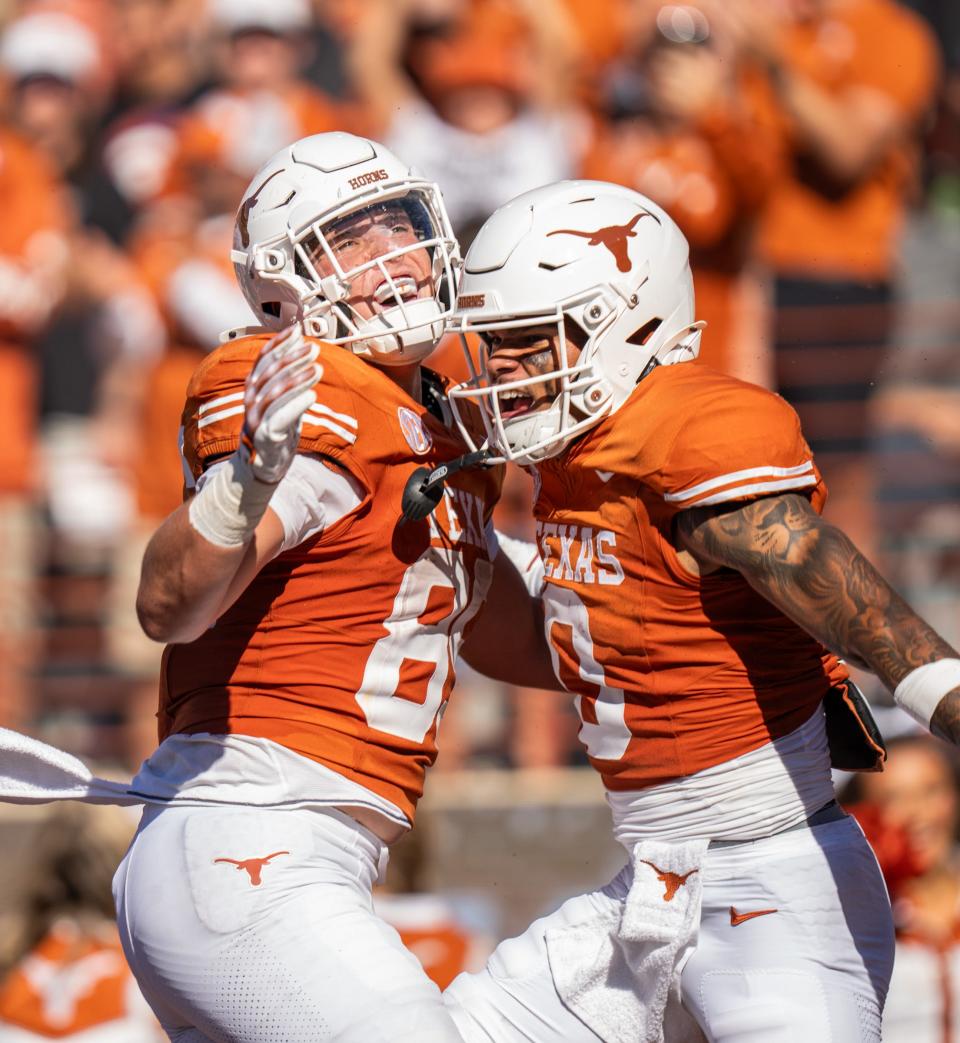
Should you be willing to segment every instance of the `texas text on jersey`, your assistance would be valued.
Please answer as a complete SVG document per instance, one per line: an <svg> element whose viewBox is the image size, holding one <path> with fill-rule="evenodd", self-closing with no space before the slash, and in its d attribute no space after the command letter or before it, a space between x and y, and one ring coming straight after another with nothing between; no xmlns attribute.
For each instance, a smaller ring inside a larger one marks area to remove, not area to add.
<svg viewBox="0 0 960 1043"><path fill-rule="evenodd" d="M698 365L660 366L648 375L620 410L602 421L562 456L539 464L540 487L535 512L546 580L545 609L558 672L565 687L576 693L583 726L580 737L609 790L635 790L680 778L735 758L792 732L814 713L828 691L847 677L837 659L754 590L740 574L726 568L698 576L672 534L672 520L681 509L711 504L732 504L793 489L807 495L819 511L827 494L793 411L779 396Z"/></svg>

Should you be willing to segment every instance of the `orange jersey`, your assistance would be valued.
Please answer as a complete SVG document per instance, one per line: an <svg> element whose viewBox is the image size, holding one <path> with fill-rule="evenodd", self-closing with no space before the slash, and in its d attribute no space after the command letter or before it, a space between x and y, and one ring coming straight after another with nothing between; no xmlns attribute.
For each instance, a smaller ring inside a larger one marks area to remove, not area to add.
<svg viewBox="0 0 960 1043"><path fill-rule="evenodd" d="M539 545L546 572L545 607L549 632L561 682L578 696L582 742L609 790L635 790L683 777L742 755L794 730L810 717L829 688L845 676L835 657L754 591L738 573L725 569L697 578L681 564L671 524L682 509L719 503L735 503L794 490L808 496L819 511L827 495L791 407L778 396L700 365L682 364L654 369L623 406L558 457L538 465L539 490L535 507Z"/></svg>
<svg viewBox="0 0 960 1043"><path fill-rule="evenodd" d="M272 740L327 767L395 804L411 821L427 768L435 760L437 725L452 686L457 649L488 588L493 573L485 530L499 491L500 471L462 471L449 481L443 500L429 520L400 525L403 486L417 467L432 467L462 454L466 448L456 434L397 387L385 374L342 348L322 346L323 373L315 403L304 416L300 451L317 454L350 472L366 493L360 507L322 532L268 562L237 601L205 635L190 644L169 646L164 657L160 719L161 738L174 733L240 734ZM196 477L208 463L236 450L243 417L243 383L266 337L258 334L224 346L207 357L192 378L183 417L185 460Z"/></svg>

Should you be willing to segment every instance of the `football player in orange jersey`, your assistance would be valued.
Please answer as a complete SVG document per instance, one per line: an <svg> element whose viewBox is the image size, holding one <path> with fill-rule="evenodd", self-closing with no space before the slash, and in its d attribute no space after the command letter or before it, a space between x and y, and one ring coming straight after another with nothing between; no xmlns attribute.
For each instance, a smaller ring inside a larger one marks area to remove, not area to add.
<svg viewBox="0 0 960 1043"><path fill-rule="evenodd" d="M188 388L182 435L189 498L157 530L145 554L137 605L149 636L168 642L162 666L159 749L145 763L131 788L150 806L114 884L124 947L141 987L173 1041L459 1041L439 991L371 906L371 887L385 866L387 846L411 826L462 642L478 666L488 648L526 672L528 683L549 683L553 676L538 609L498 545L489 520L501 481L496 470L462 470L450 479L433 516L399 524L401 500L411 474L464 452L439 379L421 367L452 309L458 252L437 187L419 178L376 142L337 132L304 138L278 154L256 174L238 211L232 254L240 285L263 326L230 340L202 361Z"/></svg>
<svg viewBox="0 0 960 1043"><path fill-rule="evenodd" d="M480 335L484 345L474 379L450 391L454 408L471 399L485 409L488 442L501 456L533 468L546 626L557 675L575 697L583 724L579 735L606 788L616 835L630 854L629 864L606 888L571 901L498 949L481 975L460 975L445 995L467 1042L662 1040L705 1036L712 1041L876 1041L892 963L893 941L889 904L875 860L858 827L835 804L830 766L879 768L884 748L838 657L875 672L905 708L947 740L960 739L960 658L887 584L844 534L820 519L826 491L791 408L781 397L694 363L699 343L686 242L669 215L646 198L618 185L580 180L547 186L514 199L486 221L465 258L455 329Z"/></svg>

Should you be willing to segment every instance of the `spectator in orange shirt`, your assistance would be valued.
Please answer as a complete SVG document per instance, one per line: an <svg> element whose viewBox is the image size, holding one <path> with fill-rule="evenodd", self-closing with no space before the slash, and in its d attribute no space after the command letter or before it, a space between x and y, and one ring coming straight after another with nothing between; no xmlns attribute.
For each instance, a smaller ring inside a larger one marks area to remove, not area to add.
<svg viewBox="0 0 960 1043"><path fill-rule="evenodd" d="M689 239L699 315L707 324L699 357L713 366L746 379L759 380L762 374L750 354L738 308L738 289L751 252L757 215L780 168L781 138L774 99L759 69L743 56L739 41L731 32L723 8L703 4L651 7L625 56L608 70L602 102L602 118L581 173L587 178L612 181L640 191L667 208Z"/></svg>
<svg viewBox="0 0 960 1043"><path fill-rule="evenodd" d="M881 373L888 335L899 233L912 188L916 138L937 84L939 61L933 36L922 20L894 0L790 0L786 14L777 15L766 0L740 0L735 6L745 41L766 61L784 114L792 153L792 165L771 197L763 222L759 248L775 274L777 388L796 408L833 492L830 515L871 553L875 541L871 519L872 475L863 455L868 446L868 414L871 389Z"/></svg>
<svg viewBox="0 0 960 1043"><path fill-rule="evenodd" d="M166 200L146 214L132 240L131 251L140 274L152 292L166 324L167 340L163 353L141 373L132 390L136 404L136 423L131 452L131 474L135 503L135 519L116 560L109 641L111 660L127 676L138 680L130 702L130 761L138 764L155 746L155 707L160 648L143 635L133 610L145 543L160 521L181 503L183 495L183 471L178 444L180 416L189 378L208 352L218 345L220 333L255 321L236 283L230 259L233 216L222 212L214 174L224 168L222 159L196 184L187 204L190 214Z"/></svg>
<svg viewBox="0 0 960 1043"><path fill-rule="evenodd" d="M58 538L51 544L61 562L69 562L74 552L109 553L109 544L126 521L128 498L122 473L129 418L124 408L127 381L162 345L162 329L150 296L140 284L131 265L98 221L95 199L100 191L93 137L108 98L106 48L94 27L67 11L38 9L25 14L9 25L0 42L0 63L11 84L7 103L12 121L43 153L58 177L71 189L64 224L66 249L60 265L64 283L36 340L41 372L40 401L44 454L45 500Z"/></svg>
<svg viewBox="0 0 960 1043"><path fill-rule="evenodd" d="M204 355L218 345L221 332L253 322L253 316L237 286L230 257L234 218L242 191L262 161L294 139L335 127L341 111L333 101L298 77L297 70L306 56L301 36L313 24L309 0L211 0L210 13L216 35L222 84L202 94L182 121L167 183L152 207L147 208L131 240L131 252L165 319L169 348L148 377L143 393L140 448L136 465L138 510L150 530L182 501L182 472L175 439L187 381Z"/></svg>
<svg viewBox="0 0 960 1043"><path fill-rule="evenodd" d="M211 182L203 188L208 197L217 192L221 213L233 213L249 178L272 154L302 136L338 129L344 114L328 96L304 80L299 73L308 58L304 36L314 23L309 0L210 0L209 11L213 33L217 85L200 95L180 123L177 148L165 194L191 192L202 178Z"/></svg>
<svg viewBox="0 0 960 1043"><path fill-rule="evenodd" d="M114 98L97 141L97 159L101 172L101 189L96 210L98 222L118 244L125 244L142 208L158 195L165 184L177 146L176 124L188 104L195 99L206 72L208 34L206 25L196 17L196 5L190 0L122 0L111 7L115 39L112 50L116 72Z"/></svg>
<svg viewBox="0 0 960 1043"><path fill-rule="evenodd" d="M440 185L457 237L467 243L474 228L494 209L519 191L574 174L586 126L574 100L577 51L571 24L560 0L528 0L512 5L492 0L442 0L429 6L410 1L376 0L369 5L354 37L353 70L357 87L386 143L409 158L412 164Z"/></svg>
<svg viewBox="0 0 960 1043"><path fill-rule="evenodd" d="M97 57L96 42L91 32L66 15L50 11L22 17L8 24L0 37L0 75L4 112L0 126L0 189L6 204L0 236L0 402L7 428L0 451L0 719L7 724L25 720L28 711L26 675L34 655L32 585L41 548L37 544L33 512L37 510L41 481L37 406L42 380L43 343L68 290L70 208L61 181L63 156L74 165L85 151L83 106L67 81L90 73Z"/></svg>
<svg viewBox="0 0 960 1043"><path fill-rule="evenodd" d="M132 821L119 809L65 804L50 813L38 832L31 850L30 872L19 960L0 983L0 1043L27 1043L55 1038L63 1041L105 1039L121 1043L157 1043L165 1037L136 986L121 949L112 906L111 881L114 869L133 833Z"/></svg>
<svg viewBox="0 0 960 1043"><path fill-rule="evenodd" d="M26 673L33 653L29 644L32 621L31 594L35 554L31 534L37 484L36 425L37 365L35 351L36 336L44 328L64 289L63 268L66 253L65 212L57 179L42 155L5 124L0 123L0 194L5 202L4 220L0 224L0 411L4 418L4 436L0 443L0 723L11 727L24 720L26 708Z"/></svg>

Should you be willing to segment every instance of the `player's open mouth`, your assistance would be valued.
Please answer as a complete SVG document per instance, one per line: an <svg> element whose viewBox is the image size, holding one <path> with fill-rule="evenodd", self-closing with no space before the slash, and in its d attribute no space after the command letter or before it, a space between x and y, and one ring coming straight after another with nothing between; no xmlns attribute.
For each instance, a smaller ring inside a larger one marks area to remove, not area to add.
<svg viewBox="0 0 960 1043"><path fill-rule="evenodd" d="M498 396L501 418L504 420L511 419L524 414L532 410L534 406L534 398L521 390L501 391Z"/></svg>
<svg viewBox="0 0 960 1043"><path fill-rule="evenodd" d="M411 276L403 275L393 277L392 281L386 280L379 285L374 293L373 298L376 303L382 305L386 303L395 303L398 299L405 302L416 299L418 295L418 287L416 279Z"/></svg>

